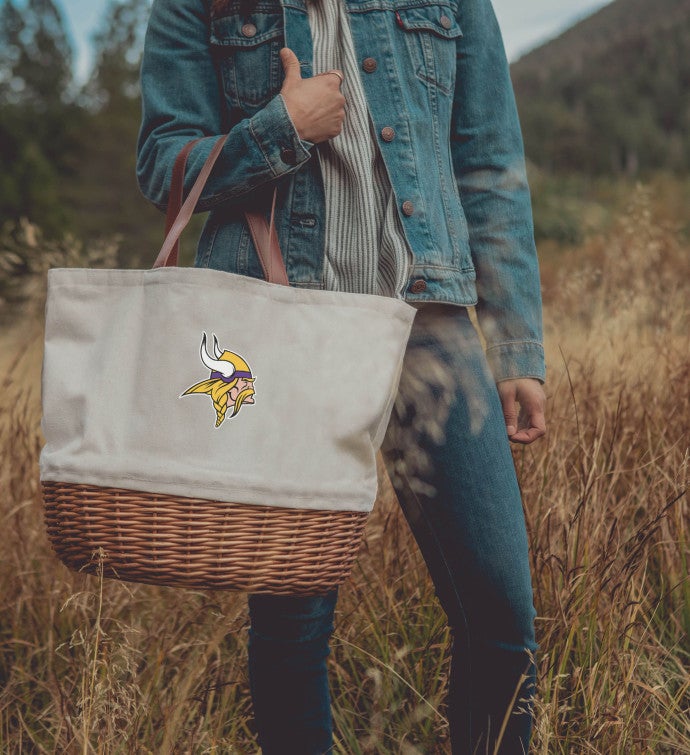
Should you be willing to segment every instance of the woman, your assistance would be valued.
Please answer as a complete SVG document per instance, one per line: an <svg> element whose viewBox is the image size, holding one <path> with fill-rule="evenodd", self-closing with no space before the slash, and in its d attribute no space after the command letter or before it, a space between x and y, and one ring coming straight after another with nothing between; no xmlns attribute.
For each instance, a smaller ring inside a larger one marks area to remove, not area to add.
<svg viewBox="0 0 690 755"><path fill-rule="evenodd" d="M539 281L522 143L503 45L489 0L154 0L142 68L143 119L138 156L138 177L145 196L164 209L174 160L183 145L196 136L230 135L197 209L211 211L199 243L195 264L257 277L263 274L242 215L246 207L267 209L277 187L276 223L291 285L403 297L418 309L384 453L398 497L424 556L454 635L448 709L453 753L493 752L506 712L510 712L499 752L528 751L535 677L534 615L524 519L508 441L529 444L545 432ZM332 751L332 731L326 662L337 591L318 598L250 596L250 682L260 742L264 753L312 755ZM190 153L185 189L189 189L214 140L204 138ZM466 309L475 303L486 344L485 356Z"/></svg>

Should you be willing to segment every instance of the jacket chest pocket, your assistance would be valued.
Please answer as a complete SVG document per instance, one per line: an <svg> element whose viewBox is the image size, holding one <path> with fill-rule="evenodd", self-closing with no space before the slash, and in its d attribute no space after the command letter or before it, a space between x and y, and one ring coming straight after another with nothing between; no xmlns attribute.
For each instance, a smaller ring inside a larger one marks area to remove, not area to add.
<svg viewBox="0 0 690 755"><path fill-rule="evenodd" d="M404 35L410 57L413 63L417 77L429 85L434 86L446 94L452 94L455 82L456 58L456 40L462 36L462 31L458 24L454 9L449 5L436 4L417 7L400 8L395 12L398 25Z"/></svg>
<svg viewBox="0 0 690 755"><path fill-rule="evenodd" d="M224 92L229 107L239 109L251 115L267 103L281 88L283 76L279 52L283 44L284 34L282 12L262 13L258 12L245 19L235 15L214 19L211 24L210 44L221 73Z"/></svg>

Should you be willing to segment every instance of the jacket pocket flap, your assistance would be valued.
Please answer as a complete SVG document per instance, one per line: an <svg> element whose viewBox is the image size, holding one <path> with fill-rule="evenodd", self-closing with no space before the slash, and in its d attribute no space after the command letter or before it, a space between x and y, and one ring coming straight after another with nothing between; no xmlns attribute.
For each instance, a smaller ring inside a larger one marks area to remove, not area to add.
<svg viewBox="0 0 690 755"><path fill-rule="evenodd" d="M211 25L210 44L217 48L251 48L281 36L283 32L283 25L282 14L272 13L253 13L249 20L245 21L236 15L219 18L212 21Z"/></svg>
<svg viewBox="0 0 690 755"><path fill-rule="evenodd" d="M429 5L420 7L398 8L397 13L401 27L408 31L429 31L440 37L452 39L462 36L462 31L456 19L454 11L450 6L436 5Z"/></svg>

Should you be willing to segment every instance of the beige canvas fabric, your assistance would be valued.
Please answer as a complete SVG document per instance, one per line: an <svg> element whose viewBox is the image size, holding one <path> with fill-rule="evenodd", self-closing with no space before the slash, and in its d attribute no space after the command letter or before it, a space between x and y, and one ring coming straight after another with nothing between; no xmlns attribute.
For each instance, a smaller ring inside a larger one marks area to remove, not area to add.
<svg viewBox="0 0 690 755"><path fill-rule="evenodd" d="M377 489L375 455L387 426L415 310L400 300L369 295L297 289L209 269L167 267L150 270L53 270L49 271L43 382L43 430L46 442L40 457L41 479L115 487L232 502L300 508L370 511ZM236 409L235 399L244 389L245 401Z"/></svg>

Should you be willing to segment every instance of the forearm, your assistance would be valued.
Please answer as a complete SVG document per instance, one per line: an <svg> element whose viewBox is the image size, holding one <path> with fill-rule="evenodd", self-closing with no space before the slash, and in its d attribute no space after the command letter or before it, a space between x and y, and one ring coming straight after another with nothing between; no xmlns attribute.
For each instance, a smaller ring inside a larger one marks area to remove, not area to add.
<svg viewBox="0 0 690 755"><path fill-rule="evenodd" d="M483 170L462 180L461 195L470 230L470 242L477 275L478 304L476 308L478 320L487 345L487 358L497 381L510 378L533 377L543 381L545 377L540 284L528 189L517 187L517 181L507 190L502 183L513 180L512 174L489 175Z"/></svg>
<svg viewBox="0 0 690 755"><path fill-rule="evenodd" d="M137 176L141 190L148 199L161 208L166 207L173 164L178 153L187 142L198 137L212 137L229 132L229 138L206 186L196 210L207 210L217 204L243 198L254 189L295 170L309 158L309 143L300 140L280 94L254 115L231 125L227 121L222 91L209 46L207 6L198 0L155 0L146 36L141 78L143 111L137 153ZM185 178L185 193L191 187L215 140L211 138L199 142L192 150L188 160Z"/></svg>
<svg viewBox="0 0 690 755"><path fill-rule="evenodd" d="M457 77L451 136L454 167L463 208L468 222L471 249L477 276L479 322L487 343L487 355L496 380L523 377L544 378L539 272L535 246L530 196L526 176L523 145L508 67L498 25L489 0L467 0L460 4L457 18L465 36L458 42Z"/></svg>

